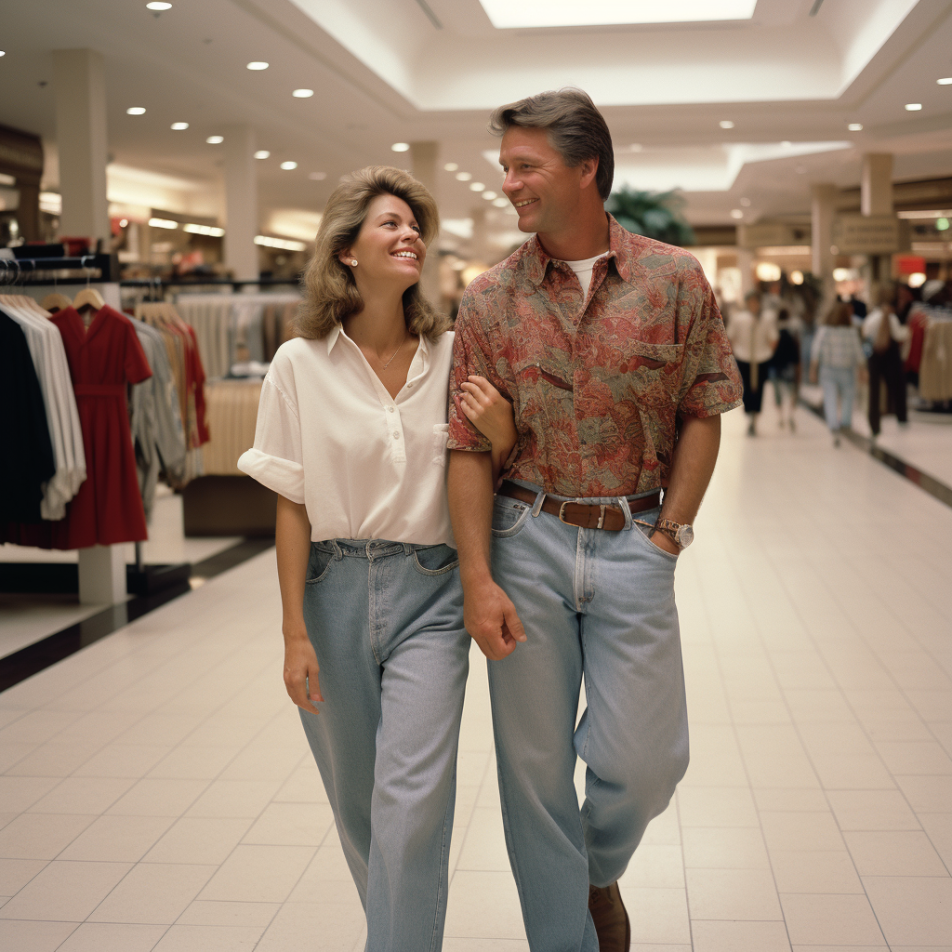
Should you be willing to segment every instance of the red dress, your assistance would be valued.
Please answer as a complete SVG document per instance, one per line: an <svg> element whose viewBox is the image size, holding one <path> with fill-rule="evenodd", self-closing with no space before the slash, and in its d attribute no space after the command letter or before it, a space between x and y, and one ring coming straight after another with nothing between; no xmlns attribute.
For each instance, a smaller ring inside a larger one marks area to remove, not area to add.
<svg viewBox="0 0 952 952"><path fill-rule="evenodd" d="M19 526L18 538L8 531L8 541L54 549L73 549L147 539L147 528L138 482L126 398L127 385L141 382L153 374L130 319L106 305L96 313L87 330L79 313L71 307L57 312L51 319L62 335L79 413L87 465L87 477L68 506L64 520Z"/></svg>

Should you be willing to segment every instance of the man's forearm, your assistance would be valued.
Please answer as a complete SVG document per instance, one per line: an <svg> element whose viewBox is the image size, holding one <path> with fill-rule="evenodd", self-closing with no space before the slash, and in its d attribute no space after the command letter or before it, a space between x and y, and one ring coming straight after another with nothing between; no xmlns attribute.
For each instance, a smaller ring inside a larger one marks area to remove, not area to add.
<svg viewBox="0 0 952 952"><path fill-rule="evenodd" d="M460 560L461 579L465 587L468 583L482 581L491 577L490 564L491 530L493 498L493 461L490 453L471 452L452 450L450 454L447 487L450 515Z"/></svg>
<svg viewBox="0 0 952 952"><path fill-rule="evenodd" d="M714 470L719 448L721 425L720 415L705 418L685 417L682 422L681 433L675 449L668 489L664 493L662 517L678 523L693 523Z"/></svg>

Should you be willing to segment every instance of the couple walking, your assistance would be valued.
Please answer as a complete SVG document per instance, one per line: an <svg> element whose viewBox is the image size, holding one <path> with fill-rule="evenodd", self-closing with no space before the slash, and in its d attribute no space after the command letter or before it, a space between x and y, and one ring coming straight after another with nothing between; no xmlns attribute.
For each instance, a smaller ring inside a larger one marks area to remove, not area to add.
<svg viewBox="0 0 952 952"><path fill-rule="evenodd" d="M688 763L688 736L673 572L717 459L721 413L740 403L740 382L713 295L695 259L682 250L627 233L603 210L613 176L613 149L604 119L584 92L562 89L497 109L490 127L501 139L502 186L531 240L468 286L453 333L418 290L427 243L439 227L433 199L412 177L395 169L366 168L337 188L326 206L308 273L302 336L280 347L263 388L254 448L240 458L241 468L278 493L277 560L284 612L285 680L318 764L349 865L367 913L367 952L436 952L442 943L455 793L455 763L471 636L487 657L507 847L532 952L589 952L627 949L631 933L617 883L651 819L664 810ZM572 778L577 756L587 762L586 799L580 810ZM587 710L576 725L581 679L585 678Z"/></svg>

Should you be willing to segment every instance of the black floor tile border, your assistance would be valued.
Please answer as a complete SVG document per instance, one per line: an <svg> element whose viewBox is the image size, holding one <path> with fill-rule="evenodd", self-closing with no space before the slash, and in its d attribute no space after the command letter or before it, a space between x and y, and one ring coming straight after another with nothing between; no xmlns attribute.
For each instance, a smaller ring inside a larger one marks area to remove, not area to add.
<svg viewBox="0 0 952 952"><path fill-rule="evenodd" d="M153 594L135 597L124 603L112 606L0 659L0 692L4 691L148 613L193 590L188 581ZM191 579L209 580L274 546L274 539L263 538L245 540L192 566Z"/></svg>
<svg viewBox="0 0 952 952"><path fill-rule="evenodd" d="M945 505L952 508L952 488L939 480L883 448L872 439L848 429L842 431L842 436L878 461L914 484ZM799 403L826 423L822 406L816 406L801 398Z"/></svg>

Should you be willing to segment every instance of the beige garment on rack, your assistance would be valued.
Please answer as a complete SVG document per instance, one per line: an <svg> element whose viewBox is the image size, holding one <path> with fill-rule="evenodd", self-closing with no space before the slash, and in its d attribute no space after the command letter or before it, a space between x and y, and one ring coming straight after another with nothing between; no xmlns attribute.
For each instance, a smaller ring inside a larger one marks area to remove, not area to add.
<svg viewBox="0 0 952 952"><path fill-rule="evenodd" d="M225 380L211 381L206 385L206 412L212 439L203 449L204 475L244 475L237 467L237 461L240 455L253 446L261 386L261 380Z"/></svg>
<svg viewBox="0 0 952 952"><path fill-rule="evenodd" d="M930 319L925 331L919 375L919 392L922 399L936 401L952 400L952 320Z"/></svg>

